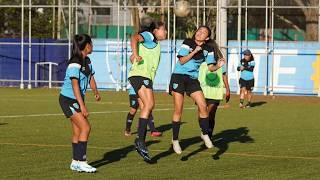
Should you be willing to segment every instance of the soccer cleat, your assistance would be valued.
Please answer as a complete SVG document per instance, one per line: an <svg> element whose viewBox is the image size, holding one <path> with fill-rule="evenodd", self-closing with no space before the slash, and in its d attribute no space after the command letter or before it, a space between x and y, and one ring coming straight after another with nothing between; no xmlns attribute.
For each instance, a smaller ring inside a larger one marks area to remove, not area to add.
<svg viewBox="0 0 320 180"><path fill-rule="evenodd" d="M240 102L239 107L241 108L245 108L245 107L242 102L241 104Z"/></svg>
<svg viewBox="0 0 320 180"><path fill-rule="evenodd" d="M173 151L174 149L175 153L180 154L182 153L181 146L180 148L179 140L172 140Z"/></svg>
<svg viewBox="0 0 320 180"><path fill-rule="evenodd" d="M201 133L201 138L204 142L206 146L206 147L210 149L211 148L213 148L213 146L212 142L207 134L203 135L203 133Z"/></svg>
<svg viewBox="0 0 320 180"><path fill-rule="evenodd" d="M124 135L127 137L131 136L131 134L130 130L125 130Z"/></svg>
<svg viewBox="0 0 320 180"><path fill-rule="evenodd" d="M250 108L251 107L251 103L247 103L245 106L245 108Z"/></svg>
<svg viewBox="0 0 320 180"><path fill-rule="evenodd" d="M144 141L142 141L137 138L135 141L135 148L138 153L146 162L150 162L151 160L150 156Z"/></svg>
<svg viewBox="0 0 320 180"><path fill-rule="evenodd" d="M72 161L70 165L70 169L74 171L77 171L78 167L78 161L72 159Z"/></svg>
<svg viewBox="0 0 320 180"><path fill-rule="evenodd" d="M96 168L93 167L88 164L87 161L78 161L77 171L79 172L83 172L92 173L96 172Z"/></svg>
<svg viewBox="0 0 320 180"><path fill-rule="evenodd" d="M153 131L152 133L151 131L151 136L154 137L158 137L162 136L162 133L157 131Z"/></svg>

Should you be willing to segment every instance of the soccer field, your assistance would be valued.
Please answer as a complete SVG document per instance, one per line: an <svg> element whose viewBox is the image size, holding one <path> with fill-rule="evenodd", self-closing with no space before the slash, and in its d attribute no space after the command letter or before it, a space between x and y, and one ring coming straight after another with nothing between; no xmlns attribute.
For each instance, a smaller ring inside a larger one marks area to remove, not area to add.
<svg viewBox="0 0 320 180"><path fill-rule="evenodd" d="M89 118L92 126L87 155L91 164L98 168L98 172L94 174L72 172L69 168L71 160L71 128L69 120L64 117L58 103L59 90L38 89L28 90L22 90L11 88L0 88L0 179L86 179L90 178L101 179L261 179L320 179L320 114L320 97L283 97L254 96L254 107L249 109L242 109L238 107L239 97L235 95L231 97L230 107L221 106L217 114L214 141L215 147L211 149L205 149L199 136L200 132L195 106L189 97L185 101L180 137L183 154L177 155L171 149L171 129L172 101L171 97L164 93L156 93L156 106L154 114L157 129L163 132L163 136L159 138L153 138L148 133L147 142L150 153L156 163L147 165L134 150L133 142L135 135L128 137L124 137L125 120L128 109L128 96L126 92L117 92L101 91L102 102L95 102L91 92L87 92L86 103L91 114ZM135 131L138 119L136 115L133 125L133 131Z"/></svg>

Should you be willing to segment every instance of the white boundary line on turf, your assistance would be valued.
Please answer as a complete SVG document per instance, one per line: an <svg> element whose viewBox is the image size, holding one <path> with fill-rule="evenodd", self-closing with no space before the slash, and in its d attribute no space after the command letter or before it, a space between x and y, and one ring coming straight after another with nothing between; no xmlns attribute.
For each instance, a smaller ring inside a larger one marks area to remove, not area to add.
<svg viewBox="0 0 320 180"><path fill-rule="evenodd" d="M15 118L32 117L38 117L55 116L63 116L63 113L53 113L51 114L35 114L17 115L8 115L0 116L0 119L9 118ZM120 113L126 113L130 110L122 110L120 111L108 111L94 112L90 112L90 114L103 114ZM161 108L153 110L154 111L166 111L173 110L173 106L172 108ZM183 109L185 110L189 110L196 109L196 106L192 107L187 107ZM229 106L225 105L221 105L217 108L229 108Z"/></svg>
<svg viewBox="0 0 320 180"><path fill-rule="evenodd" d="M37 117L54 116L61 116L64 114L62 113L54 113L50 114L34 114L18 115L10 115L0 116L0 119L7 118L14 118L31 117ZM120 111L108 111L94 112L90 112L90 114L103 114L120 113L126 113L130 110L122 110ZM172 110L173 112L173 108L164 108L160 109L156 109L152 111L168 111ZM188 108L183 108L186 110L196 109L196 107L186 107Z"/></svg>
<svg viewBox="0 0 320 180"><path fill-rule="evenodd" d="M225 152L224 155L228 155L246 157L266 158L279 159L292 159L311 160L320 161L320 157L313 157L293 156L289 156L283 155L285 156L277 155L266 155L247 153L231 153ZM4 145L21 146L25 146L42 147L46 147L55 148L59 147L70 148L70 145L48 144L34 144L20 143L16 143L0 142L0 145ZM87 148L92 149L110 150L114 150L121 149L121 147L104 147L90 146ZM161 152L168 151L168 149L149 149L149 151L154 152ZM206 149L208 150L206 151L199 152L199 154L209 154L211 155L216 152L207 152L211 150ZM184 149L183 154L188 154L194 152L192 151L185 150ZM171 153L174 154L174 153L175 152Z"/></svg>

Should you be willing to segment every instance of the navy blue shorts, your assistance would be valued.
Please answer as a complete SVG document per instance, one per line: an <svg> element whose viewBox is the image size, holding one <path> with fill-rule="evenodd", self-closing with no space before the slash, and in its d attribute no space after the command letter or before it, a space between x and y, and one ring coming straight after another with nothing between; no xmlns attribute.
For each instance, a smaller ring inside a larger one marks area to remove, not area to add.
<svg viewBox="0 0 320 180"><path fill-rule="evenodd" d="M137 95L138 97L138 92L141 87L143 86L147 87L145 88L153 89L153 83L151 79L145 77L139 76L131 76L133 77L129 77L128 79L135 92Z"/></svg>
<svg viewBox="0 0 320 180"><path fill-rule="evenodd" d="M129 103L131 108L138 109L139 108L138 97L137 95L129 95Z"/></svg>
<svg viewBox="0 0 320 180"><path fill-rule="evenodd" d="M247 90L252 91L254 86L254 79L250 80L245 80L241 78L239 80L240 88L241 88L245 87Z"/></svg>
<svg viewBox="0 0 320 180"><path fill-rule="evenodd" d="M172 74L169 87L169 94L172 95L172 91L175 92L177 92L183 95L185 93L189 96L193 93L197 91L202 91L200 84L198 80L199 79L194 79L189 76L190 75L176 74Z"/></svg>
<svg viewBox="0 0 320 180"><path fill-rule="evenodd" d="M206 100L207 105L213 104L214 105L219 106L220 102L220 100L212 99L207 99L206 97L205 101Z"/></svg>
<svg viewBox="0 0 320 180"><path fill-rule="evenodd" d="M77 100L75 99L70 98L62 95L60 94L59 98L59 102L62 110L64 114L67 118L70 118L73 114L81 112L80 106Z"/></svg>

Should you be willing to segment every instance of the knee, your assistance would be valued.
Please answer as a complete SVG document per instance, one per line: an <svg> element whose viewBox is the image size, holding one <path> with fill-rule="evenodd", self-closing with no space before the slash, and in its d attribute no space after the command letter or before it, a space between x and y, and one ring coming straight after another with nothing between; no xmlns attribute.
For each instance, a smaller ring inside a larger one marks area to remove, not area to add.
<svg viewBox="0 0 320 180"><path fill-rule="evenodd" d="M135 115L137 111L137 109L133 108L131 108L129 112L131 115Z"/></svg>
<svg viewBox="0 0 320 180"><path fill-rule="evenodd" d="M80 136L80 132L73 132L72 138L78 140L79 136Z"/></svg>
<svg viewBox="0 0 320 180"><path fill-rule="evenodd" d="M80 127L81 133L85 134L89 134L91 130L91 126L89 124L85 126L81 128Z"/></svg>
<svg viewBox="0 0 320 180"><path fill-rule="evenodd" d="M147 111L152 111L154 107L154 102L150 102L144 105L144 109L149 110Z"/></svg>
<svg viewBox="0 0 320 180"><path fill-rule="evenodd" d="M199 104L198 107L199 111L202 112L207 112L207 108L206 104Z"/></svg>

